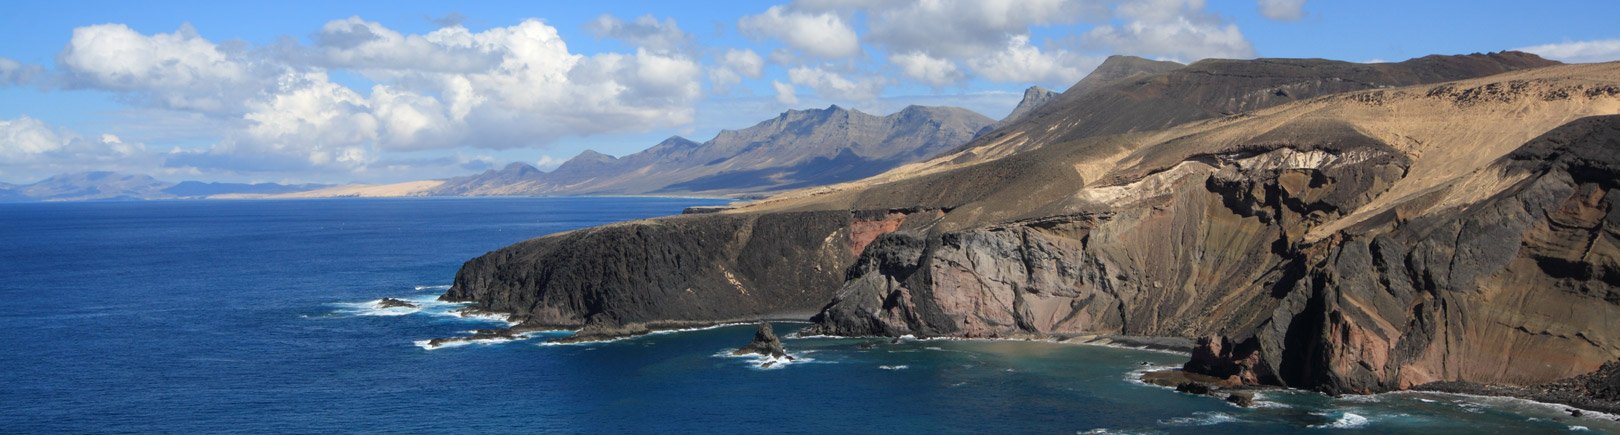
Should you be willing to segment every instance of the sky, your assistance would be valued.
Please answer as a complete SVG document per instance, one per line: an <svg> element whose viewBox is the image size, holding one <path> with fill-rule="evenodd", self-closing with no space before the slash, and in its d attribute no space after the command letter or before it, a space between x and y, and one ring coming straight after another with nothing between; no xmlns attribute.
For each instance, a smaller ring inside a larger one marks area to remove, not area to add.
<svg viewBox="0 0 1620 435"><path fill-rule="evenodd" d="M996 119L1007 115L1029 85L1063 91L1114 53L1189 63L1206 58L1304 57L1366 62L1398 61L1425 55L1523 50L1566 62L1620 61L1620 2L1469 0L891 0L522 2L332 1L231 2L209 1L13 1L0 19L0 182L29 183L56 174L101 170L146 174L173 181L381 183L465 175L519 161L550 169L587 148L622 157L676 134L702 142L723 129L741 129L786 111L839 105L883 116L911 104L961 106Z"/></svg>

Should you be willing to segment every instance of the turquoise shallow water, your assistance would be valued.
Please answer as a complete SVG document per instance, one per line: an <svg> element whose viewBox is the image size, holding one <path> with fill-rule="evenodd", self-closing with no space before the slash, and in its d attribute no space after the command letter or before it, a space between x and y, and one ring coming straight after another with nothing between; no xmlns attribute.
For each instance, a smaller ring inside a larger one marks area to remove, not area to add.
<svg viewBox="0 0 1620 435"><path fill-rule="evenodd" d="M467 258L537 235L613 221L660 215L715 201L644 198L529 198L525 199L369 200L0 204L0 327L7 332L0 361L0 432L198 432L753 433L1072 433L1092 431L1114 433L1466 433L1620 431L1613 422L1568 417L1557 408L1508 400L1425 394L1337 398L1298 392L1266 393L1263 407L1248 410L1135 382L1133 370L1178 364L1183 356L1158 352L1036 342L934 341L787 337L784 342L800 361L761 370L754 360L725 355L751 338L753 326L743 325L661 334L600 344L542 345L541 339L425 350L417 341L460 334L493 323L449 315L452 305L430 303ZM377 310L370 303L384 296L423 301L422 310ZM789 333L799 326L781 322L778 333Z"/></svg>

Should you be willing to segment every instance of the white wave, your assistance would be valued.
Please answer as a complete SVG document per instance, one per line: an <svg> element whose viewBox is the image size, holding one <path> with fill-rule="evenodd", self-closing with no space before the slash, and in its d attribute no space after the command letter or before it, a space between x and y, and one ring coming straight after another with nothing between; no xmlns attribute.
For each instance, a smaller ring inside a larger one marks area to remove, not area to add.
<svg viewBox="0 0 1620 435"><path fill-rule="evenodd" d="M1572 425L1568 427L1570 431L1587 431L1591 430L1589 428L1585 426L1576 425Z"/></svg>
<svg viewBox="0 0 1620 435"><path fill-rule="evenodd" d="M460 347L474 344L483 345L490 345L527 340L545 331L532 331L515 334L515 337L497 337L473 339L465 339L445 341L437 345L433 345L430 340L417 340L412 343L418 347L428 350L434 350L448 348Z"/></svg>
<svg viewBox="0 0 1620 435"><path fill-rule="evenodd" d="M904 370L910 367L907 365L880 365L878 368L885 370Z"/></svg>
<svg viewBox="0 0 1620 435"><path fill-rule="evenodd" d="M1139 365L1134 369L1125 373L1125 380L1130 383L1163 389L1174 390L1174 387L1166 386L1147 382L1141 379L1146 373L1165 370L1180 369L1180 366L1150 364Z"/></svg>
<svg viewBox="0 0 1620 435"><path fill-rule="evenodd" d="M807 356L811 351L786 353L789 358L779 358L769 355L753 354L735 355L733 350L723 350L712 355L722 358L745 360L749 368L757 370L774 370L783 368L789 365L802 364L818 361Z"/></svg>
<svg viewBox="0 0 1620 435"><path fill-rule="evenodd" d="M1342 412L1338 418L1334 421L1329 423L1309 426L1313 428L1350 429L1361 428L1367 426L1370 422L1366 417L1356 414L1348 412ZM1314 413L1318 415L1328 416L1322 413Z"/></svg>
<svg viewBox="0 0 1620 435"><path fill-rule="evenodd" d="M1279 409L1292 408L1292 406L1275 401L1272 393L1264 392L1255 392L1254 397L1253 408L1266 408Z"/></svg>
<svg viewBox="0 0 1620 435"><path fill-rule="evenodd" d="M733 322L731 323L723 323L705 326L684 328L664 329L654 330L642 335L644 336L651 335L657 335L710 330L734 326L751 325L757 325L758 322Z"/></svg>
<svg viewBox="0 0 1620 435"><path fill-rule="evenodd" d="M1203 411L1204 412L1195 412L1192 416L1184 417L1178 417L1160 421L1163 424L1175 426L1206 426L1234 422L1239 421L1237 417L1227 413Z"/></svg>
<svg viewBox="0 0 1620 435"><path fill-rule="evenodd" d="M418 285L414 286L414 291L445 291L450 289L452 285L445 284L447 285Z"/></svg>
<svg viewBox="0 0 1620 435"><path fill-rule="evenodd" d="M1439 392L1415 391L1399 391L1385 394L1398 395L1448 397L1455 398L1449 402L1468 412L1475 413L1482 413L1488 407L1506 408L1510 410L1515 407L1542 412L1550 416L1565 416L1571 407L1567 405L1537 401L1513 397L1476 395L1470 394ZM1594 411L1583 410L1583 415L1594 418L1610 420L1620 420L1620 414L1612 414Z"/></svg>
<svg viewBox="0 0 1620 435"><path fill-rule="evenodd" d="M339 307L338 313L357 316L402 316L420 312L422 309L420 305L413 307L384 307L381 305L382 299L372 300L373 301L345 303L333 303L332 305Z"/></svg>

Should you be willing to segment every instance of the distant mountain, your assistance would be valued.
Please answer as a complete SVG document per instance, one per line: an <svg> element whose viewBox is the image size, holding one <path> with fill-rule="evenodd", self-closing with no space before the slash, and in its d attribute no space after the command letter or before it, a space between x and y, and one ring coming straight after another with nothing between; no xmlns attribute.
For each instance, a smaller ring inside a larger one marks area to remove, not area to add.
<svg viewBox="0 0 1620 435"><path fill-rule="evenodd" d="M103 171L96 171L53 176L39 182L28 185L15 187L13 191L30 200L52 201L143 199L168 196L161 191L172 185L146 175L132 175Z"/></svg>
<svg viewBox="0 0 1620 435"><path fill-rule="evenodd" d="M912 106L884 117L833 105L825 109L792 110L743 130L725 130L703 144L676 135L644 151L618 158L588 150L547 173L521 163L467 177L452 178L440 186L421 194L433 196L608 194L702 194L764 192L835 183L863 178L961 146L994 120L962 108Z"/></svg>
<svg viewBox="0 0 1620 435"><path fill-rule="evenodd" d="M328 186L316 184L284 185L273 183L244 184L240 183L209 183L194 181L172 183L159 180L147 175L118 173L105 171L94 171L53 176L32 184L22 185L0 184L0 202L115 200L190 199L199 199L219 195L246 194L277 194L306 191Z"/></svg>
<svg viewBox="0 0 1620 435"><path fill-rule="evenodd" d="M163 193L184 198L200 198L214 195L233 194L276 194L305 191L327 187L327 185L317 184L297 184L259 183L248 184L244 183L234 183L183 181L162 190Z"/></svg>

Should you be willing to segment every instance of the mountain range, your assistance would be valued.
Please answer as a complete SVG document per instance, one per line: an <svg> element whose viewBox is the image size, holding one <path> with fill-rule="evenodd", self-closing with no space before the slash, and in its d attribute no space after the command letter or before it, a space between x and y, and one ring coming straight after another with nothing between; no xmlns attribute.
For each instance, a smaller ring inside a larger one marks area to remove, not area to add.
<svg viewBox="0 0 1620 435"><path fill-rule="evenodd" d="M326 185L261 183L255 184L233 183L209 183L194 181L174 183L162 181L147 175L134 175L100 171L53 176L34 183L23 185L0 184L0 202L115 200L188 199L199 199L230 194L261 195L280 194L312 190L327 187Z"/></svg>
<svg viewBox="0 0 1620 435"><path fill-rule="evenodd" d="M1017 120L1057 94L1032 86L1009 116L998 122L963 108L912 106L882 117L834 105L824 109L793 110L741 130L723 130L710 140L700 143L676 135L642 151L618 158L588 149L548 172L521 162L477 174L441 180L422 180L390 184L306 185L205 183L189 181L171 185L148 176L96 172L60 175L28 186L0 185L0 201L211 198L216 199L430 196L654 195L742 196L856 180L954 149L999 125Z"/></svg>
<svg viewBox="0 0 1620 435"><path fill-rule="evenodd" d="M528 240L467 261L443 298L511 317L517 330L577 328L574 340L602 339L707 323L804 316L814 323L804 333L864 336L1043 338L1087 336L1144 336L1198 339L1188 371L1231 385L1265 384L1339 393L1370 393L1445 383L1539 385L1590 373L1620 355L1620 250L1620 63L1565 65L1515 51L1368 64L1315 59L1208 60L1164 69L1091 77L1017 119L944 154L853 182L795 190L721 210L587 228Z"/></svg>

